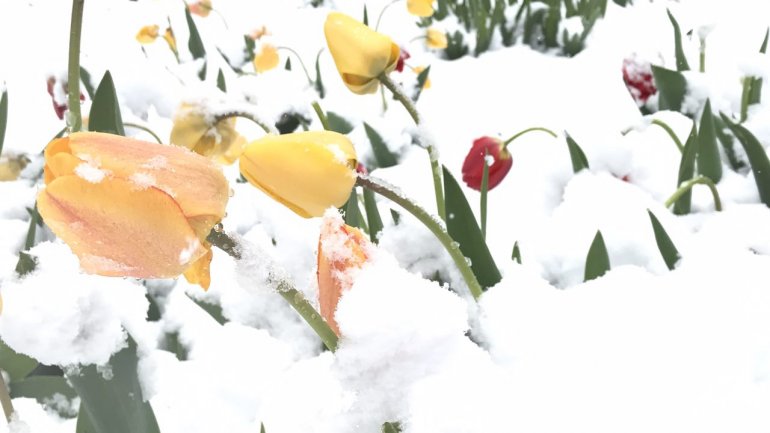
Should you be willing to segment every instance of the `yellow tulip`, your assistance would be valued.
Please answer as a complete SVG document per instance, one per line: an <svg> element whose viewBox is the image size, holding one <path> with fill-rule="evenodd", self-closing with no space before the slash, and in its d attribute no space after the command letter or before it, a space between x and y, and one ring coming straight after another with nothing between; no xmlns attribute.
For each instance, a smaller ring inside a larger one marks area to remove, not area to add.
<svg viewBox="0 0 770 433"><path fill-rule="evenodd" d="M376 92L378 85L377 76L382 73L386 74L394 70L399 59L400 49L390 38L373 30L367 26L344 14L337 12L330 12L323 27L328 46L338 71L343 81L350 90L357 94L364 94Z"/></svg>
<svg viewBox="0 0 770 433"><path fill-rule="evenodd" d="M433 15L434 11L432 6L433 0L407 0L407 9L410 14L421 17L429 17Z"/></svg>
<svg viewBox="0 0 770 433"><path fill-rule="evenodd" d="M149 25L141 28L136 36L136 40L142 44L149 44L154 42L159 35L159 25Z"/></svg>
<svg viewBox="0 0 770 433"><path fill-rule="evenodd" d="M207 159L179 147L157 144L114 135L91 132L80 132L52 142L46 147L44 173L47 186L38 194L37 201L39 213L53 232L67 244L78 257L85 272L107 276L125 276L139 278L168 278L177 276L190 269L206 265L205 258L210 252L205 240L212 227L223 217L229 194L229 186L219 167Z"/></svg>
<svg viewBox="0 0 770 433"><path fill-rule="evenodd" d="M168 27L165 31L163 37L164 39L167 43L169 47L175 54L178 53L177 48L176 40L175 36L171 27Z"/></svg>
<svg viewBox="0 0 770 433"><path fill-rule="evenodd" d="M351 272L362 267L369 258L371 245L366 237L357 229L343 223L340 217L335 218L325 218L319 237L317 263L317 276L319 296L320 313L335 333L340 336L339 328L334 316L336 311L339 300L343 293L351 288L353 283Z"/></svg>
<svg viewBox="0 0 770 433"><path fill-rule="evenodd" d="M253 61L254 68L256 72L261 73L273 69L279 65L279 56L276 47L270 44L262 44L259 52L255 54Z"/></svg>
<svg viewBox="0 0 770 433"><path fill-rule="evenodd" d="M240 156L246 143L245 139L235 130L236 119L232 117L221 120L214 124L211 116L204 112L202 107L191 104L183 103L179 108L175 116L170 138L171 144L184 147L204 156L216 159L219 163L231 164Z"/></svg>
<svg viewBox="0 0 770 433"><path fill-rule="evenodd" d="M331 206L340 207L347 201L355 182L356 153L353 145L348 138L341 134L329 131L310 131L277 136L272 134L248 144L240 160L240 171L249 182L299 215L306 218L324 215L324 211Z"/></svg>
<svg viewBox="0 0 770 433"><path fill-rule="evenodd" d="M443 49L447 47L448 43L447 37L445 33L441 31L434 28L428 28L426 35L426 44L429 48L438 49Z"/></svg>

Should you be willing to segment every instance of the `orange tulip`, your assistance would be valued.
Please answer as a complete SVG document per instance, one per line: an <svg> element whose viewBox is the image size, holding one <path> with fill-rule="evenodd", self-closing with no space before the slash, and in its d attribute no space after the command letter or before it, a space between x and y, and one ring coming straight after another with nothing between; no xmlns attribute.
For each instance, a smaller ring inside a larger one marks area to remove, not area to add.
<svg viewBox="0 0 770 433"><path fill-rule="evenodd" d="M334 316L341 294L350 289L353 283L352 271L359 269L364 265L369 258L371 245L365 236L358 229L344 224L340 218L325 218L320 234L318 248L317 276L319 292L320 313L335 333L339 336L340 331Z"/></svg>
<svg viewBox="0 0 770 433"><path fill-rule="evenodd" d="M202 286L207 280L198 274L208 266L210 250L205 240L211 229L224 215L229 195L229 186L219 167L208 159L180 147L157 144L114 135L91 132L80 132L52 142L46 147L44 173L47 186L37 195L38 211L52 231L66 243L79 258L81 266L85 272L107 276L125 276L139 278L171 278L186 272L197 277Z"/></svg>

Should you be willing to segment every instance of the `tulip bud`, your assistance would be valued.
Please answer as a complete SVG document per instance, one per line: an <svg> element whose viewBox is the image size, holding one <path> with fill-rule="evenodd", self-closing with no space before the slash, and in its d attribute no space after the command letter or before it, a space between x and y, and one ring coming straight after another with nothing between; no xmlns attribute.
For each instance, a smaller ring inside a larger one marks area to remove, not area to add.
<svg viewBox="0 0 770 433"><path fill-rule="evenodd" d="M341 134L330 131L310 131L281 135L270 135L248 144L240 160L240 171L249 182L299 215L306 218L320 216L331 206L340 207L346 202L355 183L357 158L353 145L348 138Z"/></svg>
<svg viewBox="0 0 770 433"><path fill-rule="evenodd" d="M402 72L405 64L405 61L411 57L409 53L406 49L402 48L400 48L400 52L398 60L395 69L398 72Z"/></svg>
<svg viewBox="0 0 770 433"><path fill-rule="evenodd" d="M372 247L365 235L355 228L344 224L338 213L335 217L325 218L321 229L318 246L317 278L318 282L320 311L321 314L335 333L339 336L340 332L334 316L341 295L352 287L354 280L354 271L360 269L370 256L368 250Z"/></svg>
<svg viewBox="0 0 770 433"><path fill-rule="evenodd" d="M369 27L344 14L337 12L330 12L323 27L328 46L342 80L351 91L357 94L375 93L379 84L377 77L382 73L387 74L394 70L399 58L400 49L390 38L373 30Z"/></svg>
<svg viewBox="0 0 770 433"><path fill-rule="evenodd" d="M188 5L190 12L191 13L205 18L209 15L211 10L213 9L211 0L199 0L195 2Z"/></svg>
<svg viewBox="0 0 770 433"><path fill-rule="evenodd" d="M85 272L107 276L125 276L139 278L168 278L178 276L210 251L204 243L211 228L223 217L229 196L229 187L219 167L207 159L179 147L157 144L114 135L92 132L81 132L50 142L45 151L45 188L38 193L37 201L39 213L53 232L67 244L78 257Z"/></svg>
<svg viewBox="0 0 770 433"><path fill-rule="evenodd" d="M273 69L278 66L280 60L277 49L273 45L265 43L261 45L260 51L255 54L253 61L254 68L257 73L261 73Z"/></svg>
<svg viewBox="0 0 770 433"><path fill-rule="evenodd" d="M445 32L438 30L434 28L428 28L426 34L426 44L429 48L436 49L445 49L448 45L448 40Z"/></svg>
<svg viewBox="0 0 770 433"><path fill-rule="evenodd" d="M433 0L407 0L407 9L410 14L420 17L429 17L433 15L434 11L432 6Z"/></svg>
<svg viewBox="0 0 770 433"><path fill-rule="evenodd" d="M482 181L485 158L489 167L488 190L492 189L498 185L508 173L512 166L512 158L510 154L504 147L504 143L500 139L484 136L475 140L471 149L464 161L462 169L463 180L471 189L480 190Z"/></svg>
<svg viewBox="0 0 770 433"><path fill-rule="evenodd" d="M246 142L244 138L235 130L236 119L234 117L222 119L213 124L214 118L205 111L205 107L187 103L182 103L175 116L170 138L171 144L184 147L204 156L212 158L223 164L232 164L240 155Z"/></svg>
<svg viewBox="0 0 770 433"><path fill-rule="evenodd" d="M644 106L649 98L653 95L657 93L652 74L651 65L646 62L640 62L634 58L624 59L622 71L624 83L639 108Z"/></svg>
<svg viewBox="0 0 770 433"><path fill-rule="evenodd" d="M149 44L154 42L159 35L159 25L148 25L141 28L135 37L138 42L142 44Z"/></svg>

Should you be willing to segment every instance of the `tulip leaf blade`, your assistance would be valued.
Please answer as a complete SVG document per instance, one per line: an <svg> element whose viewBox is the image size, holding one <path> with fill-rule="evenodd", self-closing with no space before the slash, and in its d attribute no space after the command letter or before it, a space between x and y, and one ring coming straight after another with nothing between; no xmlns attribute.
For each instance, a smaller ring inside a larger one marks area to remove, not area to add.
<svg viewBox="0 0 770 433"><path fill-rule="evenodd" d="M398 422L385 422L381 427L381 432L384 433L399 433L402 431Z"/></svg>
<svg viewBox="0 0 770 433"><path fill-rule="evenodd" d="M34 375L10 383L10 396L13 398L33 398L37 400L39 404L44 405L52 400L57 393L69 399L77 397L76 392L69 385L64 377L53 375ZM53 409L57 409L61 417L73 416L58 409L55 404Z"/></svg>
<svg viewBox="0 0 770 433"><path fill-rule="evenodd" d="M445 196L445 202L447 219L446 224L448 233L459 245L460 249L464 256L471 260L471 268L478 281L484 290L497 284L502 278L487 245L482 236L481 231L470 206L459 184L447 168L443 166L443 173Z"/></svg>
<svg viewBox="0 0 770 433"><path fill-rule="evenodd" d="M95 90L92 83L92 78L90 73L84 67L80 66L80 70L81 80L83 84L90 99L93 100L95 94Z"/></svg>
<svg viewBox="0 0 770 433"><path fill-rule="evenodd" d="M677 21L668 8L667 10L667 14L673 28L674 34L675 55L677 70L682 71L690 70L690 68L685 55L682 44L682 39L680 27Z"/></svg>
<svg viewBox="0 0 770 433"><path fill-rule="evenodd" d="M755 77L751 77L751 81L749 94L748 101L749 104L758 104L761 100L761 93L763 82L762 78ZM767 27L765 35L762 44L759 51L761 54L765 54L767 50L768 43L768 39L770 35L770 27Z"/></svg>
<svg viewBox="0 0 770 433"><path fill-rule="evenodd" d="M658 102L659 110L663 110L680 111L681 107L687 88L687 83L686 79L682 73L654 65L652 65L652 75L659 95Z"/></svg>
<svg viewBox="0 0 770 433"><path fill-rule="evenodd" d="M697 131L694 122L691 132L684 146L680 162L677 188L694 177L695 171L695 165L699 142L697 138ZM691 209L691 201L692 191L688 190L675 202L673 212L677 215L684 215L690 213Z"/></svg>
<svg viewBox="0 0 770 433"><path fill-rule="evenodd" d="M124 127L114 83L111 74L108 69L105 73L96 90L89 115L89 130L91 131L107 133L125 136Z"/></svg>
<svg viewBox="0 0 770 433"><path fill-rule="evenodd" d="M520 249L518 242L516 240L513 247L511 259L521 265L522 261Z"/></svg>
<svg viewBox="0 0 770 433"><path fill-rule="evenodd" d="M26 236L23 250L19 252L19 258L15 270L19 276L24 276L33 271L36 267L37 263L35 257L28 253L27 251L34 246L36 235L36 227L41 224L42 220L36 209L27 208L28 212L30 215L30 220Z"/></svg>
<svg viewBox="0 0 770 433"><path fill-rule="evenodd" d="M731 168L735 171L739 171L746 167L746 163L736 154L735 147L735 138L720 117L715 114L713 119L718 140L724 150Z"/></svg>
<svg viewBox="0 0 770 433"><path fill-rule="evenodd" d="M221 67L218 71L217 78L217 85L218 89L225 93L227 92L227 87L225 78L222 70Z"/></svg>
<svg viewBox="0 0 770 433"><path fill-rule="evenodd" d="M392 153L379 133L367 123L363 122L366 134L370 142L376 162L376 166L379 168L385 168L393 166L397 164L396 156Z"/></svg>
<svg viewBox="0 0 770 433"><path fill-rule="evenodd" d="M364 228L363 219L358 203L358 198L357 193L354 187L350 195L348 200L343 207L344 212L343 214L343 218L346 224L360 229Z"/></svg>
<svg viewBox="0 0 770 433"><path fill-rule="evenodd" d="M315 67L316 77L314 81L314 87L322 100L325 96L325 88L323 84L320 68L320 57L323 51L323 49L317 53L315 63Z"/></svg>
<svg viewBox="0 0 770 433"><path fill-rule="evenodd" d="M370 240L374 243L378 243L378 236L383 228L383 224L381 216L378 209L375 197L374 192L365 188L363 189L364 205L368 224Z"/></svg>
<svg viewBox="0 0 770 433"><path fill-rule="evenodd" d="M720 113L721 118L744 148L746 154L753 173L758 190L761 202L770 208L770 161L764 148L757 138L747 129L741 125L733 123L726 115Z"/></svg>
<svg viewBox="0 0 770 433"><path fill-rule="evenodd" d="M364 25L368 26L368 13L366 4L364 4L363 11L363 19L362 21Z"/></svg>
<svg viewBox="0 0 770 433"><path fill-rule="evenodd" d="M112 375L110 380L105 379L102 373L93 365L82 367L79 372L67 374L67 378L81 399L81 417L84 413L88 419L83 421L91 426L83 431L95 433L160 433L153 409L148 402L144 400L137 372L138 360L136 343L128 336L128 346L113 355L110 360ZM80 431L80 419L78 429Z"/></svg>
<svg viewBox="0 0 770 433"><path fill-rule="evenodd" d="M584 169L589 169L589 165L585 154L582 149L577 143L570 135L565 132L566 139L570 156L573 172L576 173Z"/></svg>
<svg viewBox="0 0 770 433"><path fill-rule="evenodd" d="M190 12L189 7L185 6L185 16L189 31L188 48L194 59L206 58L206 52L199 32Z"/></svg>
<svg viewBox="0 0 770 433"><path fill-rule="evenodd" d="M328 111L326 114L329 125L329 129L339 133L345 135L351 132L355 128L348 120L336 113L332 111Z"/></svg>
<svg viewBox="0 0 770 433"><path fill-rule="evenodd" d="M586 259L584 278L584 282L586 282L601 277L611 269L608 252L602 235L600 230L597 230L596 234L589 249Z"/></svg>
<svg viewBox="0 0 770 433"><path fill-rule="evenodd" d="M431 66L428 66L419 73L417 77L417 82L415 91L413 95L412 100L416 103L419 99L422 92L425 88L425 85L428 79L430 71Z"/></svg>
<svg viewBox="0 0 770 433"><path fill-rule="evenodd" d="M0 97L0 156L2 153L7 126L8 110L8 94L7 89L3 89L2 95Z"/></svg>
<svg viewBox="0 0 770 433"><path fill-rule="evenodd" d="M720 181L722 176L722 163L718 148L717 142L716 133L710 100L707 99L702 115L697 138L698 142L697 151L697 165L699 173L709 178L716 183Z"/></svg>
<svg viewBox="0 0 770 433"><path fill-rule="evenodd" d="M31 373L38 365L38 361L24 354L18 353L11 348L0 338L0 364L2 368L10 377L12 381L21 380Z"/></svg>
<svg viewBox="0 0 770 433"><path fill-rule="evenodd" d="M680 257L679 253L673 242L655 215L648 209L648 213L651 223L656 241L657 246L665 263L669 270L673 270Z"/></svg>

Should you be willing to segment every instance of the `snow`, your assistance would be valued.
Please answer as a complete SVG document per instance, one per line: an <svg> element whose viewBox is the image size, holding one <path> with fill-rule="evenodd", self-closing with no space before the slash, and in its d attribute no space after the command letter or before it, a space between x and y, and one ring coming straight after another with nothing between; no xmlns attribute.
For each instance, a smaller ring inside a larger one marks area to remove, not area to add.
<svg viewBox="0 0 770 433"><path fill-rule="evenodd" d="M75 167L75 174L79 177L89 182L89 183L98 184L103 180L107 173L95 166L90 164L91 163L84 162Z"/></svg>

